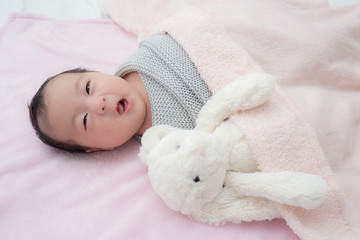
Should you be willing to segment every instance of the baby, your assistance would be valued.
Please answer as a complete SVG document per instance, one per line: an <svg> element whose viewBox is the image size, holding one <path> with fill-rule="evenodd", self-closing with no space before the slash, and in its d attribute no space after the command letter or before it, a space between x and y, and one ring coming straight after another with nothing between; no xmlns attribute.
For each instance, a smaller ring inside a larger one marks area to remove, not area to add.
<svg viewBox="0 0 360 240"><path fill-rule="evenodd" d="M150 127L154 125L164 124L184 128L193 128L199 111L211 95L209 90L192 62L186 53L177 42L168 35L152 36L140 43L139 49L120 66L114 75L108 75L103 73L80 68L66 71L49 78L39 89L29 105L30 119L38 137L48 145L70 151L83 151L90 152L102 150L111 150L123 144L135 135L140 136Z"/></svg>
<svg viewBox="0 0 360 240"><path fill-rule="evenodd" d="M31 118L35 129L38 130L38 136L45 142L56 147L63 148L67 150L84 150L88 152L99 150L110 150L124 143L136 134L142 134L145 130L151 126L151 111L149 99L144 85L138 74L134 72L125 75L123 78L83 69L74 69L57 75L47 80L39 90L30 105Z"/></svg>

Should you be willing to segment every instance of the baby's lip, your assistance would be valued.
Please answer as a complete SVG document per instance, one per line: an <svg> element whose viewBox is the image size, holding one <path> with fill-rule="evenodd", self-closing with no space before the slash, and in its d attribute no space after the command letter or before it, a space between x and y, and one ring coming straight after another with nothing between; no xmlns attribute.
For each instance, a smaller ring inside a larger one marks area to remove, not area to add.
<svg viewBox="0 0 360 240"><path fill-rule="evenodd" d="M132 104L130 100L128 99L124 98L120 100L117 105L116 109L119 114L122 115L129 112L131 109L132 108Z"/></svg>

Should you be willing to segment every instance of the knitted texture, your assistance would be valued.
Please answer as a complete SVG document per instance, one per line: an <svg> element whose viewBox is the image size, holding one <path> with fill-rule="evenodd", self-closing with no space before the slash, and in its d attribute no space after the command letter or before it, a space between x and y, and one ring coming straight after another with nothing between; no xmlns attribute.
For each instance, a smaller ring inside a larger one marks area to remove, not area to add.
<svg viewBox="0 0 360 240"><path fill-rule="evenodd" d="M195 127L196 119L200 110L212 94L205 83L202 79L194 64L181 46L171 37L165 34L149 37L141 42L137 51L127 59L124 63L120 65L115 74L121 77L132 71L137 71L142 79L147 90L150 99L152 115L152 126L163 124L185 129L191 129Z"/></svg>

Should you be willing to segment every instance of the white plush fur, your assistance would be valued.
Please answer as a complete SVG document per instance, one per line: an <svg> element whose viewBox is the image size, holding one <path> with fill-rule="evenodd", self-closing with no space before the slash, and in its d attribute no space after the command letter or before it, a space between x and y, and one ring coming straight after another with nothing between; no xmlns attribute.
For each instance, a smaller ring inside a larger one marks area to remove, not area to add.
<svg viewBox="0 0 360 240"><path fill-rule="evenodd" d="M327 184L322 178L309 174L297 172L280 172L266 173L259 170L243 133L227 119L234 113L251 109L265 103L270 97L275 85L273 77L264 73L251 73L237 79L227 85L213 96L201 110L194 130L184 130L166 126L156 126L147 130L143 136L139 156L148 166L148 175L155 192L162 198L169 207L200 221L215 224L227 222L238 223L242 221L262 220L281 217L275 202L310 209L315 208L321 204L327 193Z"/></svg>

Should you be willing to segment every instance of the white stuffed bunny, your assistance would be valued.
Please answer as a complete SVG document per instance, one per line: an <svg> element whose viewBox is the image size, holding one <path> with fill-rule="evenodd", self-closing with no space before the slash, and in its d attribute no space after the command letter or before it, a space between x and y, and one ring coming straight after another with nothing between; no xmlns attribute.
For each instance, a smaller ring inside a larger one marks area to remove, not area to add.
<svg viewBox="0 0 360 240"><path fill-rule="evenodd" d="M200 221L215 224L227 222L239 223L243 221L262 220L281 217L275 202L310 209L320 206L327 193L327 184L322 178L309 174L297 172L279 172L267 173L259 171L244 134L226 118L241 110L244 111L259 106L268 100L274 88L275 84L273 77L264 73L251 73L239 78L225 86L208 101L200 112L194 130L185 130L162 125L153 127L146 131L142 138L142 145L139 156L148 166L148 176L155 191L165 202L167 206Z"/></svg>

